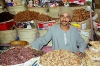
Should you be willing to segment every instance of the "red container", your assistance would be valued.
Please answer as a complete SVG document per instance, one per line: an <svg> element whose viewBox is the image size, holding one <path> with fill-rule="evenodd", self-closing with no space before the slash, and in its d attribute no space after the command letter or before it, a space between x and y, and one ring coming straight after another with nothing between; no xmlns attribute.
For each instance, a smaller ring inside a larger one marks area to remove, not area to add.
<svg viewBox="0 0 100 66"><path fill-rule="evenodd" d="M50 27L54 25L55 24L57 23L54 21L49 21L48 27L49 26Z"/></svg>
<svg viewBox="0 0 100 66"><path fill-rule="evenodd" d="M0 23L0 31L7 30L8 30L15 24L17 23L14 21L6 21L8 22L4 22Z"/></svg>
<svg viewBox="0 0 100 66"><path fill-rule="evenodd" d="M1 23L0 26L0 31L4 30L8 30L7 25L6 27L6 23Z"/></svg>
<svg viewBox="0 0 100 66"><path fill-rule="evenodd" d="M49 21L47 22L38 22L38 27L40 30L47 29L48 29L55 24L57 23L54 21Z"/></svg>

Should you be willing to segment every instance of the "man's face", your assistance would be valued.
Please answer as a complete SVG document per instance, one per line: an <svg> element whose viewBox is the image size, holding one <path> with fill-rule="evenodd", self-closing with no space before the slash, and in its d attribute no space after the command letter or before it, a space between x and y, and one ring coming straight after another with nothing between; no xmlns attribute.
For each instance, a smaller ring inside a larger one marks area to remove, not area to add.
<svg viewBox="0 0 100 66"><path fill-rule="evenodd" d="M69 25L70 18L70 14L66 12L65 12L61 14L60 17L60 24L63 26Z"/></svg>

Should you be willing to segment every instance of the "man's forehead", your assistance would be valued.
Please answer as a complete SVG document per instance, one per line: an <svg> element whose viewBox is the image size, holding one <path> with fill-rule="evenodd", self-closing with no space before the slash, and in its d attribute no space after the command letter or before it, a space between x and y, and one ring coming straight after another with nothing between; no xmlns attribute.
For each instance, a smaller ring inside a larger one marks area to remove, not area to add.
<svg viewBox="0 0 100 66"><path fill-rule="evenodd" d="M71 15L67 12L63 12L62 14L66 14Z"/></svg>
<svg viewBox="0 0 100 66"><path fill-rule="evenodd" d="M67 12L64 12L60 15L65 15L69 16L71 15Z"/></svg>

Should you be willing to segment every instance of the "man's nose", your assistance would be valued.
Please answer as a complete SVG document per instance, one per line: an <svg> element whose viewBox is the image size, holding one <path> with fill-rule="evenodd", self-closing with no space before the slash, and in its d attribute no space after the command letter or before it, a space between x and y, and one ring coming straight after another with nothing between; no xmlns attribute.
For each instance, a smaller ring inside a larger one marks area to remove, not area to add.
<svg viewBox="0 0 100 66"><path fill-rule="evenodd" d="M66 20L66 17L63 17L63 20Z"/></svg>

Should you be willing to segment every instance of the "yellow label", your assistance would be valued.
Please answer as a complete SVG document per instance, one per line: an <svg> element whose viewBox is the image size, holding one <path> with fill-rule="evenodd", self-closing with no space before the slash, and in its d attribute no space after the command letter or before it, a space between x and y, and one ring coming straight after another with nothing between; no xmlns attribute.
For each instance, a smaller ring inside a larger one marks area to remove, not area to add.
<svg viewBox="0 0 100 66"><path fill-rule="evenodd" d="M81 28L81 25L79 24L70 24L77 28Z"/></svg>

